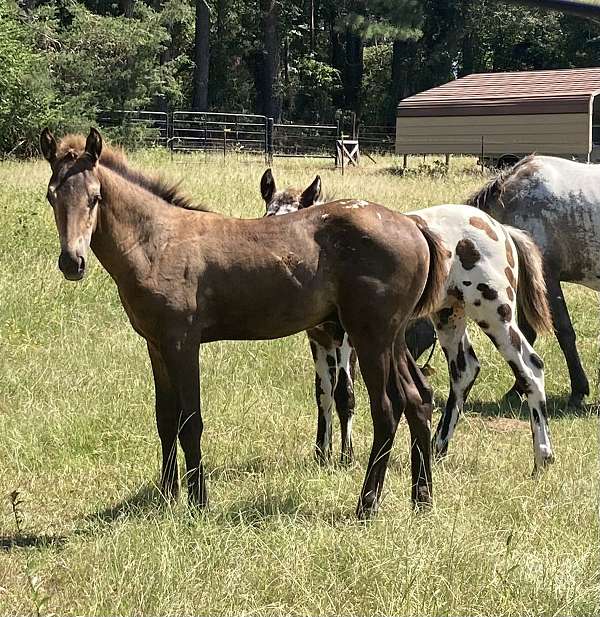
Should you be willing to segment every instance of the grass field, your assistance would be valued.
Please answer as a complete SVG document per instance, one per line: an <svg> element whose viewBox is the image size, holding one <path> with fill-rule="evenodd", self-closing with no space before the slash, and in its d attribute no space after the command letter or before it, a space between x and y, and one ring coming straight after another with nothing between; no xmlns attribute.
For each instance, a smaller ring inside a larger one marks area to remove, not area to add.
<svg viewBox="0 0 600 617"><path fill-rule="evenodd" d="M427 515L414 515L409 507L408 431L403 421L398 432L379 517L370 524L359 524L353 516L372 436L364 388L359 381L355 434L358 463L351 469L317 467L312 458L316 422L310 354L304 334L271 342L210 344L202 351L204 458L209 474L210 509L200 516L191 516L184 502L168 507L158 495L159 445L153 418L153 387L145 345L129 326L112 281L94 259L87 279L78 284L66 283L57 269L58 243L50 208L44 198L49 174L44 162L5 162L0 165L0 607L2 615L42 612L70 615L199 614L316 615L600 615L597 406L574 412L564 409L569 377L556 340L546 336L535 346L545 362L551 426L557 461L542 479L531 479L532 450L526 410L499 403L513 378L489 342L475 330L472 337L483 367L446 461L434 467L435 508ZM317 171L335 196L368 198L400 210L462 200L483 181L472 163L457 162L449 177L398 176L390 158L339 175L327 163L277 160L273 171L281 184L307 184ZM135 155L138 164L183 179L183 186L199 200L224 213L250 218L263 214L257 183L265 165L258 159L183 157L174 161L155 151ZM598 300L592 292L568 285L567 296L585 366L593 382L597 366ZM434 357L437 410L447 394L446 370L439 349ZM8 494L19 490L21 525L18 532ZM595 384L590 401L599 400Z"/></svg>

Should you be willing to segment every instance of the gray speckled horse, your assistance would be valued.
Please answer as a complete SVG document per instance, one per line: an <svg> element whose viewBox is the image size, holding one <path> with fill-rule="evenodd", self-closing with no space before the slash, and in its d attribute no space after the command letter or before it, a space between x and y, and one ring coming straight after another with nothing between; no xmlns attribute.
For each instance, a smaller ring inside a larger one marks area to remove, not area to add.
<svg viewBox="0 0 600 617"><path fill-rule="evenodd" d="M542 251L544 262L544 272L555 333L567 362L571 383L570 405L578 408L589 391L589 384L576 349L576 337L561 288L560 282L577 283L600 292L600 166L584 164L554 157L533 155L523 159L510 169L500 174L469 199L469 203L479 208L503 223L528 231ZM518 325L532 344L536 335L521 310ZM520 391L516 383L513 390Z"/></svg>

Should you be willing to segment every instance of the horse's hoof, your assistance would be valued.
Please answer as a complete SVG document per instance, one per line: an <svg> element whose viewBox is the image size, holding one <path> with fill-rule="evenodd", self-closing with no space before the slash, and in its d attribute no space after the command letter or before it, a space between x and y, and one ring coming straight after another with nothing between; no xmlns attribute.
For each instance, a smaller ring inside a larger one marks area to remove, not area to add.
<svg viewBox="0 0 600 617"><path fill-rule="evenodd" d="M434 461L439 462L443 461L447 455L448 449L448 445L447 443L443 445L438 445L434 437L431 444L432 452Z"/></svg>
<svg viewBox="0 0 600 617"><path fill-rule="evenodd" d="M365 496L360 498L356 511L357 518L360 520L365 521L373 519L376 515L378 511L379 505L378 501L375 496L369 494Z"/></svg>
<svg viewBox="0 0 600 617"><path fill-rule="evenodd" d="M159 489L161 497L164 501L170 503L174 503L178 501L179 495L179 486L175 486L171 487L167 486L163 486Z"/></svg>
<svg viewBox="0 0 600 617"><path fill-rule="evenodd" d="M208 496L206 490L199 492L196 490L188 491L188 506L195 510L202 510L208 508Z"/></svg>
<svg viewBox="0 0 600 617"><path fill-rule="evenodd" d="M345 468L350 467L354 464L355 459L353 453L343 453L340 458L340 466Z"/></svg>
<svg viewBox="0 0 600 617"><path fill-rule="evenodd" d="M572 409L581 409L585 395L584 393L572 393L568 401L567 406Z"/></svg>
<svg viewBox="0 0 600 617"><path fill-rule="evenodd" d="M425 488L419 489L415 498L413 498L413 507L415 512L419 513L423 513L427 512L431 510L433 506L433 499L430 492Z"/></svg>
<svg viewBox="0 0 600 617"><path fill-rule="evenodd" d="M324 467L330 465L331 461L331 450L325 451L317 447L314 454L315 460L319 465Z"/></svg>
<svg viewBox="0 0 600 617"><path fill-rule="evenodd" d="M548 451L543 453L538 462L537 460L536 460L532 474L532 478L541 475L547 468L547 467L555 462L555 457L552 451Z"/></svg>

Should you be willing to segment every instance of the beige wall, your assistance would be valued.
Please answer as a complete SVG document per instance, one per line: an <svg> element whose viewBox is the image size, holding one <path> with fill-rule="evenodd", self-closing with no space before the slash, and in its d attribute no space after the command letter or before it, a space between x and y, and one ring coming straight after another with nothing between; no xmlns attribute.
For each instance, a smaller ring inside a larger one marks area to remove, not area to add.
<svg viewBox="0 0 600 617"><path fill-rule="evenodd" d="M591 129L590 114L540 114L534 115L463 116L447 117L398 117L396 127L396 154L442 154L447 153L480 154L482 135L484 140L484 151L486 155L539 153L586 156L591 149Z"/></svg>

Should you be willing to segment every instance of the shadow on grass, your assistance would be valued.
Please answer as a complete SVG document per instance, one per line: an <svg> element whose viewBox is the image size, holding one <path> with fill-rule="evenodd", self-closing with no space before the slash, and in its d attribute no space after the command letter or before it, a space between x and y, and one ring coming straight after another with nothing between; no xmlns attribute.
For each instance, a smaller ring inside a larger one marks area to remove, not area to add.
<svg viewBox="0 0 600 617"><path fill-rule="evenodd" d="M260 526L275 518L283 517L290 518L312 518L311 512L306 509L306 501L301 495L295 494L280 495L275 493L267 496L261 495L232 504L230 508L218 514L217 518L220 522L237 523L254 526Z"/></svg>
<svg viewBox="0 0 600 617"><path fill-rule="evenodd" d="M340 452L334 450L330 460L325 463L320 461L312 454L299 453L294 459L287 459L283 462L268 456L262 457L256 457L240 461L232 461L225 466L219 465L206 472L208 481L225 481L245 476L263 476L277 470L284 469L286 473L299 472L306 472L330 475L350 470L354 467L354 463L344 463L340 461Z"/></svg>
<svg viewBox="0 0 600 617"><path fill-rule="evenodd" d="M520 400L519 396L511 393L496 402L475 400L469 400L464 407L469 414L479 415L483 418L508 418L529 421L529 408L526 399ZM600 414L600 405L596 403L583 404L580 408L575 408L568 405L568 396L552 396L547 399L547 410L550 421L553 419L569 417L589 417ZM445 407L445 400L436 399L436 405L441 411Z"/></svg>
<svg viewBox="0 0 600 617"><path fill-rule="evenodd" d="M118 502L108 507L86 516L85 520L89 522L110 523L129 518L136 518L143 517L150 513L158 512L169 507L169 502L164 498L156 484L152 483L148 483L141 487L134 493Z"/></svg>
<svg viewBox="0 0 600 617"><path fill-rule="evenodd" d="M59 548L68 540L67 536L60 535L32 534L20 534L16 533L13 536L7 535L0 535L0 551L10 552L14 549L23 548L36 548L40 549L49 548Z"/></svg>

